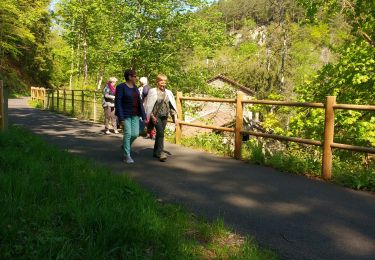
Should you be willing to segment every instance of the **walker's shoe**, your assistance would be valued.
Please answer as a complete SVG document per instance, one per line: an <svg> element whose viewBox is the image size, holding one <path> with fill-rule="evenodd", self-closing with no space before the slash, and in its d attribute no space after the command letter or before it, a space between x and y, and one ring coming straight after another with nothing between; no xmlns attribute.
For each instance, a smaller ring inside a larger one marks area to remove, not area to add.
<svg viewBox="0 0 375 260"><path fill-rule="evenodd" d="M110 132L111 131L107 130L106 129L105 134L110 134Z"/></svg>
<svg viewBox="0 0 375 260"><path fill-rule="evenodd" d="M159 159L161 162L165 162L167 160L167 156L164 152L162 153L161 154Z"/></svg>
<svg viewBox="0 0 375 260"><path fill-rule="evenodd" d="M119 131L118 130L114 130L115 135L116 134L119 134Z"/></svg>
<svg viewBox="0 0 375 260"><path fill-rule="evenodd" d="M125 156L123 156L123 161L129 164L134 163L134 160L130 157L132 156L127 155Z"/></svg>

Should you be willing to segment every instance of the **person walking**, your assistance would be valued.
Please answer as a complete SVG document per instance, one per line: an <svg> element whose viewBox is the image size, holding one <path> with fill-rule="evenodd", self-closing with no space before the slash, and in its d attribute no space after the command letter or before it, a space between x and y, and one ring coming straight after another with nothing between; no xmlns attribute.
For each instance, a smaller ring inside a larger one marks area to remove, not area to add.
<svg viewBox="0 0 375 260"><path fill-rule="evenodd" d="M148 81L147 77L141 77L139 81L140 81L140 86L139 91L140 91L143 103L144 104L145 104L149 90L150 90L150 86L148 85ZM145 138L148 139L154 139L156 134L156 131L154 126L151 122L150 124L150 119L151 118L147 117L145 122L146 128L146 134Z"/></svg>
<svg viewBox="0 0 375 260"><path fill-rule="evenodd" d="M124 128L123 143L123 160L127 163L135 163L131 156L131 145L139 135L140 119L144 121L146 117L143 105L141 100L139 91L136 85L136 81L137 77L134 70L128 69L124 71L124 77L126 82L119 84L116 89L115 106L116 110L116 114L120 123Z"/></svg>
<svg viewBox="0 0 375 260"><path fill-rule="evenodd" d="M167 76L163 74L159 74L157 77L157 88L153 88L149 90L147 98L145 104L145 109L147 118L150 118L150 122L156 129L156 135L153 152L153 156L157 158L163 162L167 160L167 156L164 150L164 136L165 128L167 123L168 115L171 115L175 124L178 124L176 104L175 99L173 94L170 90L166 89L167 81Z"/></svg>
<svg viewBox="0 0 375 260"><path fill-rule="evenodd" d="M114 77L110 77L108 81L103 89L102 93L103 97L103 101L102 105L104 110L105 124L105 132L106 134L110 134L109 127L110 122L112 126L115 134L119 133L117 129L117 119L115 113L115 98L116 90L115 86L118 80Z"/></svg>
<svg viewBox="0 0 375 260"><path fill-rule="evenodd" d="M139 79L140 85L140 86L139 90L141 94L141 97L143 101L144 102L148 94L148 92L150 88L149 84L148 86L148 81L147 77L142 77Z"/></svg>

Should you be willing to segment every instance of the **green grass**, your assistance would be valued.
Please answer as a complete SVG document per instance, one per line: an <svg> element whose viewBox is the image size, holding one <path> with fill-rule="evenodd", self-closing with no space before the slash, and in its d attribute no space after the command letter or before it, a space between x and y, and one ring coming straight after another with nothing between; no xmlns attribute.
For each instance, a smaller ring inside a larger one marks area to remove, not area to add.
<svg viewBox="0 0 375 260"><path fill-rule="evenodd" d="M276 259L274 253L261 249L250 239L234 234L227 229L221 220L211 223L196 217L177 206L158 203L155 198L124 175L115 175L105 168L51 146L22 128L11 127L9 131L0 133L0 259L9 259L27 258L36 259L56 258L63 259L213 259Z"/></svg>
<svg viewBox="0 0 375 260"><path fill-rule="evenodd" d="M271 154L263 150L259 142L255 141L248 141L244 147L243 152L243 157L247 160L252 163L263 165L267 165L286 172L317 177L321 177L322 157L322 153L320 148L312 147L308 147L302 148L296 144L290 144L285 150L276 150ZM332 174L332 181L340 185L354 189L360 190L375 191L375 161L370 161L367 165L363 165L362 161L365 155L362 153L357 153L341 151L334 151Z"/></svg>
<svg viewBox="0 0 375 260"><path fill-rule="evenodd" d="M188 147L198 148L208 152L215 153L220 155L229 156L233 156L233 151L231 148L231 143L230 141L226 142L223 141L223 137L220 135L212 133L203 133L198 135L189 137L183 137L181 141L181 144Z"/></svg>

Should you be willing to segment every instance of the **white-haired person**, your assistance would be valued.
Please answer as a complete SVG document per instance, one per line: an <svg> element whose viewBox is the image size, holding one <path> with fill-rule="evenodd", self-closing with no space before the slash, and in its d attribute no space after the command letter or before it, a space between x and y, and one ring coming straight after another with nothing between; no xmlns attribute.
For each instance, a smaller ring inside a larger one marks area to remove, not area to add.
<svg viewBox="0 0 375 260"><path fill-rule="evenodd" d="M143 101L143 104L145 104L145 101L147 97L148 93L150 89L150 86L149 86L147 77L142 77L138 80L140 81L140 85L139 90L141 94L141 97ZM150 118L146 118L146 139L154 139L156 134L156 131L154 126L152 125L154 124L150 124Z"/></svg>
<svg viewBox="0 0 375 260"><path fill-rule="evenodd" d="M170 90L166 89L167 81L167 76L163 74L159 74L157 77L157 88L153 88L149 90L147 98L144 105L146 114L150 121L156 128L156 135L153 153L153 157L159 158L159 160L163 162L167 159L167 155L164 151L164 133L167 122L168 117L169 113L172 117L175 124L178 124L177 120L176 103L173 94Z"/></svg>
<svg viewBox="0 0 375 260"><path fill-rule="evenodd" d="M103 101L102 105L104 110L105 124L105 132L106 134L110 134L109 128L110 122L113 128L114 132L114 133L118 134L119 133L117 129L117 118L115 114L115 102L116 88L117 78L113 77L110 77L105 86L102 93L103 95Z"/></svg>
<svg viewBox="0 0 375 260"><path fill-rule="evenodd" d="M148 81L147 77L141 77L139 80L140 84L139 91L141 95L142 100L144 101L147 96L148 92L150 88L148 84Z"/></svg>

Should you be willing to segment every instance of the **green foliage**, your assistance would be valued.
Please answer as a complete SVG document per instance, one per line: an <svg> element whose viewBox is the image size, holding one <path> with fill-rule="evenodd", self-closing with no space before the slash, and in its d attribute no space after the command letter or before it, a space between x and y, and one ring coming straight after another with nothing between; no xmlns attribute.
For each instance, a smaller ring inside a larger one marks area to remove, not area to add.
<svg viewBox="0 0 375 260"><path fill-rule="evenodd" d="M353 34L358 37L361 38L374 47L374 43L375 29L374 31L375 21L374 13L375 7L375 3L372 1L361 0L355 1L351 0L347 1L333 0L326 1L320 0L297 0L298 3L305 8L306 14L306 18L311 22L315 22L322 18L327 20L334 16L338 14L342 14L345 16L345 20L351 25Z"/></svg>
<svg viewBox="0 0 375 260"><path fill-rule="evenodd" d="M225 228L222 220L211 223L195 217L176 206L158 203L156 199L124 175L115 175L107 169L53 147L23 129L12 127L9 131L0 133L0 145L2 149L0 155L0 237L0 257L4 259L25 258L86 258L177 259L202 259L208 257L250 259L276 259L272 252L262 250L250 239L238 246L222 243L230 236L236 236Z"/></svg>
<svg viewBox="0 0 375 260"><path fill-rule="evenodd" d="M353 163L350 161L344 161L336 160L333 164L334 177L334 181L348 187L359 190L364 190L375 191L375 162L370 163L367 167L361 166L357 164L353 167ZM352 156L352 157L358 157L356 156Z"/></svg>
<svg viewBox="0 0 375 260"><path fill-rule="evenodd" d="M321 70L314 80L305 85L300 86L296 90L299 94L300 99L304 101L317 101L324 102L326 96L331 95L337 96L337 103L362 104L375 104L375 52L374 48L363 41L360 41L346 46L340 59L336 64L328 64ZM352 144L368 146L375 146L374 138L375 128L373 123L375 119L373 114L369 112L353 111L336 112L336 119L335 130L338 140L347 143L349 139ZM306 128L305 132L316 133L314 138L321 138L321 130L324 123L324 118L322 113L318 112L311 112L307 118L305 113L299 115L300 119L297 117L293 119L292 128L296 129L303 126Z"/></svg>
<svg viewBox="0 0 375 260"><path fill-rule="evenodd" d="M318 176L320 174L321 164L321 154L317 151L313 149L309 149L305 150L299 149L298 145L292 144L282 150L274 149L269 149L266 141L259 139L250 139L246 144L243 151L244 156L245 160L258 164L263 165L268 165L280 170L297 174L301 174ZM271 141L270 139L269 143L278 142L276 141Z"/></svg>
<svg viewBox="0 0 375 260"><path fill-rule="evenodd" d="M0 64L1 78L8 81L6 83L12 92L20 92L25 91L26 84L33 84L46 86L49 84L51 69L52 71L50 50L47 46L50 30L50 17L47 8L49 0L39 0L31 2L23 0L3 0L0 5Z"/></svg>
<svg viewBox="0 0 375 260"><path fill-rule="evenodd" d="M184 68L185 59L184 54L191 55L195 50L205 57L212 56L212 52L226 37L223 30L224 26L218 21L219 13L209 9L202 9L204 1L191 0L187 1L168 0L164 1L126 1L122 4L114 0L109 1L97 0L90 3L68 0L64 0L59 4L58 15L60 25L64 28L63 37L71 47L73 56L69 57L65 67L71 66L70 73L74 78L75 85L82 85L85 72L85 61L87 64L89 77L87 85L99 85L102 79L114 75L122 79L122 71L126 68L136 69L139 75L148 76L152 85L157 74L162 72L168 75L172 89L191 89L203 80L199 78L187 79L186 75L192 75L191 71ZM198 71L197 75L203 76ZM85 55L85 44L87 46Z"/></svg>
<svg viewBox="0 0 375 260"><path fill-rule="evenodd" d="M222 136L214 133L203 133L195 136L189 137L183 137L181 141L182 145L189 147L193 147L197 148L202 149L209 152L214 152L223 155L233 155L233 151L231 147L231 140L226 138L226 140L224 140Z"/></svg>

